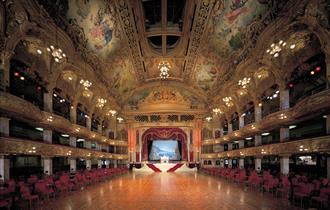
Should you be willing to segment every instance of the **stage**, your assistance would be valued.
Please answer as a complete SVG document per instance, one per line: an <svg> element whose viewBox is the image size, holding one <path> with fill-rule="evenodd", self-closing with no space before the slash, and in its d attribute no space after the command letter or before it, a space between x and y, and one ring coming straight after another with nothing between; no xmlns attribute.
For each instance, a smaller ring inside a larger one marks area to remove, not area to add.
<svg viewBox="0 0 330 210"><path fill-rule="evenodd" d="M189 168L185 162L171 163L161 163L148 162L144 163L141 163L142 167L138 169L139 168L133 168L133 171L136 172L166 172L193 172L197 171L197 168Z"/></svg>

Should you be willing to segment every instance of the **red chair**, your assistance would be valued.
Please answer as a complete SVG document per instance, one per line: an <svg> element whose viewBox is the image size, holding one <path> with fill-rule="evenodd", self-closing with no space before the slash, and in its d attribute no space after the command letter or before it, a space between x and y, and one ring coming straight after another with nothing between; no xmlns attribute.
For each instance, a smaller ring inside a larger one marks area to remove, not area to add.
<svg viewBox="0 0 330 210"><path fill-rule="evenodd" d="M302 208L303 206L303 200L310 197L311 194L314 188L312 183L306 183L308 184L302 183L304 184L301 184L297 191L293 193L293 197L295 202L296 198L300 198L300 204Z"/></svg>
<svg viewBox="0 0 330 210"><path fill-rule="evenodd" d="M53 189L48 186L47 186L46 182L45 182L41 180L39 181L35 184L35 189L37 193L43 197L47 198L54 197L55 195L55 193Z"/></svg>
<svg viewBox="0 0 330 210"><path fill-rule="evenodd" d="M320 203L320 208L322 208L327 206L328 207L329 202L330 188L328 187L329 188L324 188L320 189L320 193L319 196L313 196L311 199L311 205L314 202L318 203L319 205Z"/></svg>
<svg viewBox="0 0 330 210"><path fill-rule="evenodd" d="M32 207L34 201L37 202L39 201L39 199L38 195L31 195L30 189L26 186L25 185L21 185L20 187L20 191L22 199L26 201L28 201L29 209Z"/></svg>
<svg viewBox="0 0 330 210"><path fill-rule="evenodd" d="M284 194L287 198L290 190L290 183L287 176L282 176L281 179L281 183L279 185L280 187L276 189L276 195L277 197L279 192L280 193L282 198Z"/></svg>
<svg viewBox="0 0 330 210"><path fill-rule="evenodd" d="M10 202L9 200L0 200L0 208L5 208L5 207L9 210L10 210L11 207Z"/></svg>

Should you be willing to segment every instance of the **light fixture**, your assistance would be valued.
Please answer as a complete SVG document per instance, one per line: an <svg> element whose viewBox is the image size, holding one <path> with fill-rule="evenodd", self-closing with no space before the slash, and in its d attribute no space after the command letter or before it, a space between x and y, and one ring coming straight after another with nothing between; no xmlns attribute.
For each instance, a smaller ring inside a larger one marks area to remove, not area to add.
<svg viewBox="0 0 330 210"><path fill-rule="evenodd" d="M167 79L169 76L169 71L171 67L169 63L167 61L163 61L159 63L158 67L160 71L160 78L163 79Z"/></svg>
<svg viewBox="0 0 330 210"><path fill-rule="evenodd" d="M245 89L250 82L251 78L248 78L244 77L243 79L239 80L238 85Z"/></svg>
<svg viewBox="0 0 330 210"><path fill-rule="evenodd" d="M209 116L204 119L208 122L210 122L212 119L212 117Z"/></svg>
<svg viewBox="0 0 330 210"><path fill-rule="evenodd" d="M69 134L61 134L61 136L66 138L69 137Z"/></svg>
<svg viewBox="0 0 330 210"><path fill-rule="evenodd" d="M121 123L124 119L121 117L117 117L118 122Z"/></svg>
<svg viewBox="0 0 330 210"><path fill-rule="evenodd" d="M97 105L96 106L100 108L102 108L107 102L107 100L103 98L98 98L97 103Z"/></svg>
<svg viewBox="0 0 330 210"><path fill-rule="evenodd" d="M115 116L117 113L117 111L115 110L109 110L108 112L109 116L111 113L111 116Z"/></svg>
<svg viewBox="0 0 330 210"><path fill-rule="evenodd" d="M282 113L282 115L281 113L279 119L286 119L288 117L286 115Z"/></svg>
<svg viewBox="0 0 330 210"><path fill-rule="evenodd" d="M85 90L89 90L87 89L90 88L92 84L92 82L89 82L91 81L81 79L80 82L80 84L82 84Z"/></svg>
<svg viewBox="0 0 330 210"><path fill-rule="evenodd" d="M246 137L248 138L244 138L247 140L252 140L252 137Z"/></svg>
<svg viewBox="0 0 330 210"><path fill-rule="evenodd" d="M211 111L213 111L213 113L217 114L215 115L222 114L223 113L220 108L215 108Z"/></svg>
<svg viewBox="0 0 330 210"><path fill-rule="evenodd" d="M84 139L81 138L77 139L77 142L84 142L86 140Z"/></svg>
<svg viewBox="0 0 330 210"><path fill-rule="evenodd" d="M293 129L297 127L297 125L291 125L290 124L289 129Z"/></svg>
<svg viewBox="0 0 330 210"><path fill-rule="evenodd" d="M47 121L52 122L53 121L53 117L51 116L50 115L47 119Z"/></svg>
<svg viewBox="0 0 330 210"><path fill-rule="evenodd" d="M258 106L261 107L262 107L262 103L259 103Z"/></svg>
<svg viewBox="0 0 330 210"><path fill-rule="evenodd" d="M65 57L66 59L66 54L63 52L61 48L54 47L54 45L50 45L50 46L46 48L48 52L52 55L55 61L55 62L60 63Z"/></svg>
<svg viewBox="0 0 330 210"><path fill-rule="evenodd" d="M42 51L39 49L38 49L35 51L39 54L42 54Z"/></svg>
<svg viewBox="0 0 330 210"><path fill-rule="evenodd" d="M267 136L271 134L267 132L260 134L263 136Z"/></svg>
<svg viewBox="0 0 330 210"><path fill-rule="evenodd" d="M39 131L43 131L44 129L40 127L36 127L35 129Z"/></svg>
<svg viewBox="0 0 330 210"><path fill-rule="evenodd" d="M21 81L25 80L25 77L21 76L20 79L21 80L23 80Z"/></svg>
<svg viewBox="0 0 330 210"><path fill-rule="evenodd" d="M231 105L232 107L232 98L230 97L224 97L223 100L225 102L226 106L230 107Z"/></svg>
<svg viewBox="0 0 330 210"><path fill-rule="evenodd" d="M321 117L326 118L327 118L327 115L324 115Z"/></svg>

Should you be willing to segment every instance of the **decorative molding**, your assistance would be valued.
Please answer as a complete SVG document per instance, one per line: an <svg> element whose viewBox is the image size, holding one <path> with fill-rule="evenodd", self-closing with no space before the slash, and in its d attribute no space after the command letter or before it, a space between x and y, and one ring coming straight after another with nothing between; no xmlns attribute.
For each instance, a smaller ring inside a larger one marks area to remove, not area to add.
<svg viewBox="0 0 330 210"><path fill-rule="evenodd" d="M137 30L136 32L134 17L128 1L124 0L115 0L120 19L121 24L127 39L128 46L130 50L133 62L133 65L135 68L140 81L140 82L144 80L144 74L143 76L144 68L144 67L140 50L140 45L138 39Z"/></svg>
<svg viewBox="0 0 330 210"><path fill-rule="evenodd" d="M201 42L206 28L208 23L208 20L212 10L214 2L213 0L202 0L199 4L196 14L194 18L194 21L189 44L186 60L186 64L184 69L183 76L185 81L188 82L191 80L191 74L195 65L199 51Z"/></svg>
<svg viewBox="0 0 330 210"><path fill-rule="evenodd" d="M119 146L127 146L127 141L113 140L101 135L100 133L94 132L89 130L85 127L73 124L68 120L62 117L55 114L42 111L37 107L31 103L25 100L18 97L5 92L0 92L0 113L4 114L4 115L21 119L32 122L37 125L41 126L45 128L54 129L61 132L66 133L73 136L77 136L98 142L102 144L112 145Z"/></svg>
<svg viewBox="0 0 330 210"><path fill-rule="evenodd" d="M34 141L25 140L7 137L0 137L0 154L14 154L35 155L39 155L49 157L67 157L82 158L111 159L118 160L122 159L124 160L128 159L128 155L120 154L115 154L104 152L87 149L83 149L74 147L60 145L50 144Z"/></svg>
<svg viewBox="0 0 330 210"><path fill-rule="evenodd" d="M241 129L233 132L227 135L220 138L214 139L204 140L201 144L206 145L222 144L249 137L262 132L273 129L278 128L282 125L286 125L299 122L302 119L307 116L312 117L316 114L323 112L330 109L329 105L330 101L330 89L328 89L323 91L316 94L310 96L304 99L297 103L294 107L276 112L269 115L265 117L259 122L246 125Z"/></svg>
<svg viewBox="0 0 330 210"><path fill-rule="evenodd" d="M280 143L265 145L254 147L240 149L222 152L217 153L205 154L201 154L201 158L211 159L222 158L226 158L256 156L280 155L296 154L313 153L325 152L330 153L330 136L322 136L324 137L311 138L302 140L292 141Z"/></svg>

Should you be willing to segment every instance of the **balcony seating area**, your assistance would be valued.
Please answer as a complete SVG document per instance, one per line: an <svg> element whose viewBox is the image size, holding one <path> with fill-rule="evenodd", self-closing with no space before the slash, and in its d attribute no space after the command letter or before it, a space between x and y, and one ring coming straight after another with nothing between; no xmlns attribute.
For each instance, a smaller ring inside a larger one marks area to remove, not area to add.
<svg viewBox="0 0 330 210"><path fill-rule="evenodd" d="M265 193L271 193L275 197L282 199L285 199L302 208L313 207L322 209L326 209L330 207L330 185L329 180L325 178L315 179L291 173L288 176L284 175L275 176L271 174L266 170L259 174L255 169L250 171L245 169L231 168L200 168L202 173L226 179L248 189Z"/></svg>
<svg viewBox="0 0 330 210"><path fill-rule="evenodd" d="M9 209L13 208L18 209L31 209L42 204L45 205L48 199L53 199L59 196L62 196L75 191L84 189L90 185L104 181L118 175L120 175L128 172L128 168L101 168L103 169L98 169L77 171L73 173L63 172L50 176L39 177L35 175L32 175L25 180L15 180L11 179L5 182L0 183L0 209Z"/></svg>

